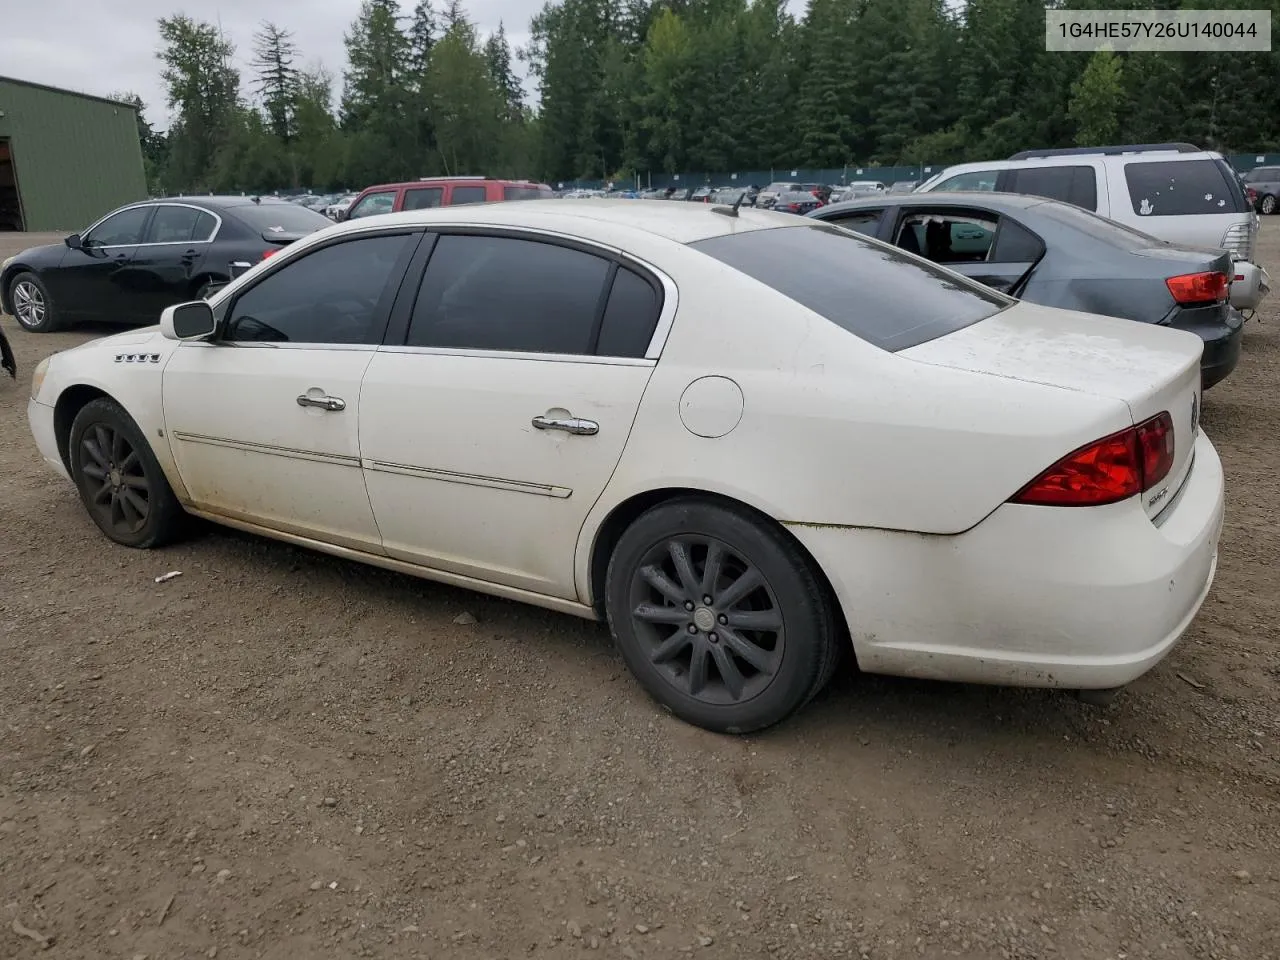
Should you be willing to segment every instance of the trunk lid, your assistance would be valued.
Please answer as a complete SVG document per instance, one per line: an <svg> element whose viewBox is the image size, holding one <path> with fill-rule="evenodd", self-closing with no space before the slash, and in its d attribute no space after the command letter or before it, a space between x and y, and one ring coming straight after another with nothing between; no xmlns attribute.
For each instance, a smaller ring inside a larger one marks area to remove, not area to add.
<svg viewBox="0 0 1280 960"><path fill-rule="evenodd" d="M305 231L267 230L262 232L261 236L263 240L274 245L285 246L305 237L315 231Z"/></svg>
<svg viewBox="0 0 1280 960"><path fill-rule="evenodd" d="M923 363L1047 385L1119 400L1128 405L1134 425L1167 410L1174 423L1174 463L1165 479L1141 495L1145 511L1154 518L1171 499L1189 474L1200 412L1200 362L1204 342L1194 334L1153 325L1053 308L1022 302L990 318L956 332L899 352L898 356Z"/></svg>

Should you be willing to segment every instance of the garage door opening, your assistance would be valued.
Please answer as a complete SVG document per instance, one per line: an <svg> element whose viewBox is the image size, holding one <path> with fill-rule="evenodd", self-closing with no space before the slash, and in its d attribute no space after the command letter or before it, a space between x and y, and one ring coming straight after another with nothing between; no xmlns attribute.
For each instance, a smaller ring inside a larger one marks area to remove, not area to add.
<svg viewBox="0 0 1280 960"><path fill-rule="evenodd" d="M9 231L22 231L24 228L15 166L9 141L0 139L0 232Z"/></svg>

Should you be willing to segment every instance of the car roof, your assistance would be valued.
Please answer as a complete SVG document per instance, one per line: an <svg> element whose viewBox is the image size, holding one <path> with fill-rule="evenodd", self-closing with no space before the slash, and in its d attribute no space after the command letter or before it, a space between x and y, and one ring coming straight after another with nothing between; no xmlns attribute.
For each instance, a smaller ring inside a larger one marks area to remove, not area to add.
<svg viewBox="0 0 1280 960"><path fill-rule="evenodd" d="M290 204L288 199L271 196L258 197L258 203L254 204L254 196L215 196L198 195L196 196L180 196L153 198L128 206L137 206L147 204L177 203L219 210L250 205Z"/></svg>
<svg viewBox="0 0 1280 960"><path fill-rule="evenodd" d="M991 170L1000 170L1061 165L1076 166L1091 161L1130 163L1135 162L1177 162L1224 159L1220 153L1212 151L1181 152L1169 149L1138 151L1126 153L1077 153L1017 159L1004 159L949 165L937 174L931 175L930 179L961 173Z"/></svg>
<svg viewBox="0 0 1280 960"><path fill-rule="evenodd" d="M839 202L820 208L820 212L825 215L830 213L908 204L915 205L944 206L951 205L980 206L995 210L1025 210L1048 203L1052 204L1060 202L1037 196L989 191L948 191L937 192L898 194L881 194Z"/></svg>
<svg viewBox="0 0 1280 960"><path fill-rule="evenodd" d="M598 236L610 227L639 231L680 243L691 243L718 236L755 230L801 225L803 221L793 215L741 208L735 217L718 212L715 204L651 204L601 198L585 204L555 203L543 199L442 207L377 215L349 222L363 229L411 224L429 227L435 225L468 226L521 227L570 233L585 232Z"/></svg>
<svg viewBox="0 0 1280 960"><path fill-rule="evenodd" d="M381 190L448 185L481 185L493 183L502 185L551 188L547 184L536 181L512 179L459 176L437 176L420 178L412 181L395 182L371 185L358 192L358 194L374 190Z"/></svg>

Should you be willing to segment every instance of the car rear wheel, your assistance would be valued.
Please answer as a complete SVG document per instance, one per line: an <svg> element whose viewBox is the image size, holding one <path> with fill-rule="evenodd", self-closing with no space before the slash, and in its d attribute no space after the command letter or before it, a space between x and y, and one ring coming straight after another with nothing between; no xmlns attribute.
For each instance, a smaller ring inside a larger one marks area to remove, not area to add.
<svg viewBox="0 0 1280 960"><path fill-rule="evenodd" d="M1277 202L1276 196L1271 195L1266 195L1261 199L1260 209L1263 214L1270 215L1275 213Z"/></svg>
<svg viewBox="0 0 1280 960"><path fill-rule="evenodd" d="M614 550L606 576L606 609L613 636L630 670L657 701L688 722L716 732L745 733L776 724L808 702L825 685L835 667L840 646L830 593L796 544L780 528L744 509L699 499L684 499L661 504L642 515L624 532Z"/></svg>
<svg viewBox="0 0 1280 960"><path fill-rule="evenodd" d="M16 276L10 286L8 299L13 308L15 317L23 328L31 332L51 332L57 329L60 325L53 303L42 280L33 273L23 272Z"/></svg>
<svg viewBox="0 0 1280 960"><path fill-rule="evenodd" d="M181 533L185 515L160 466L137 425L119 404L107 398L99 398L85 405L73 420L69 440L71 473L90 516L107 538L126 546L146 549L165 545Z"/></svg>

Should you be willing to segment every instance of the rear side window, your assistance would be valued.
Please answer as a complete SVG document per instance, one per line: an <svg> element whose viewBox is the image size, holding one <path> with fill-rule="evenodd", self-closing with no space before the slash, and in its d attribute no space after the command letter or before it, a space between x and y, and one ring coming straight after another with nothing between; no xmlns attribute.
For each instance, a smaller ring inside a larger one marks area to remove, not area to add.
<svg viewBox="0 0 1280 960"><path fill-rule="evenodd" d="M411 318L407 341L409 346L564 354L589 354L610 263L603 258L559 245L508 237L445 234L440 237L426 268Z"/></svg>
<svg viewBox="0 0 1280 960"><path fill-rule="evenodd" d="M403 210L414 210L440 207L442 204L443 188L439 187L413 188L406 190L403 202Z"/></svg>
<svg viewBox="0 0 1280 960"><path fill-rule="evenodd" d="M1247 212L1241 189L1233 176L1229 179L1214 159L1197 160L1131 162L1125 164L1124 171L1133 211L1142 216L1172 216L1239 213Z"/></svg>
<svg viewBox="0 0 1280 960"><path fill-rule="evenodd" d="M481 186L452 187L451 204L456 205L486 202L486 188Z"/></svg>
<svg viewBox="0 0 1280 960"><path fill-rule="evenodd" d="M1016 302L977 283L963 279L919 259L856 234L826 224L810 222L801 226L758 230L702 240L689 245L768 286L871 344L892 352L921 344L964 328L996 314Z"/></svg>
<svg viewBox="0 0 1280 960"><path fill-rule="evenodd" d="M1009 192L1058 200L1092 211L1097 210L1097 179L1095 171L1090 165L1077 166L1054 166L1021 168L1010 171L1010 183Z"/></svg>
<svg viewBox="0 0 1280 960"><path fill-rule="evenodd" d="M605 356L641 358L645 356L658 321L662 301L655 287L636 273L624 267L617 270L602 320L596 353Z"/></svg>
<svg viewBox="0 0 1280 960"><path fill-rule="evenodd" d="M541 189L536 187L520 186L504 186L504 201L509 201L550 198L551 194L550 189Z"/></svg>
<svg viewBox="0 0 1280 960"><path fill-rule="evenodd" d="M209 228L204 234L196 235L203 216L209 216L191 207L159 205L151 221L146 240L151 243L187 243L196 240L207 240L212 231L213 219L209 217Z"/></svg>
<svg viewBox="0 0 1280 960"><path fill-rule="evenodd" d="M1000 221L996 234L994 248L989 258L992 262L1007 263L1027 263L1037 261L1044 252L1044 246L1040 238L1014 220L1004 217Z"/></svg>

